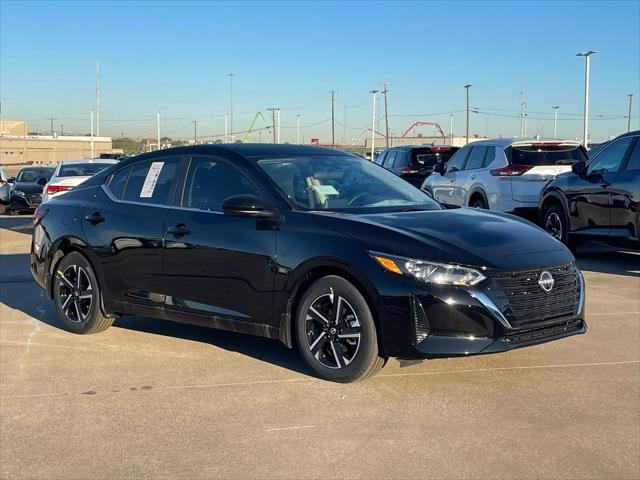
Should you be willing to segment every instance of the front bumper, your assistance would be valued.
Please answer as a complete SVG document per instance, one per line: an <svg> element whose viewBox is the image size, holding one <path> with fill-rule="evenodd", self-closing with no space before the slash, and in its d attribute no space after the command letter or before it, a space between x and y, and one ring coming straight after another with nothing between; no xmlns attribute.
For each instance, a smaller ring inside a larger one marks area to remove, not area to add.
<svg viewBox="0 0 640 480"><path fill-rule="evenodd" d="M458 356L499 352L547 342L586 332L587 326L584 319L585 291L584 279L576 268L578 287L575 308L571 313L555 318L543 318L538 321L524 323L518 322L505 304L503 291L495 281L488 279L482 289L474 290L451 286L429 286L427 291L414 291L405 298L387 298L380 314L384 352L390 356L411 359L422 359L431 357Z"/></svg>
<svg viewBox="0 0 640 480"><path fill-rule="evenodd" d="M10 202L10 206L12 210L17 211L34 211L42 202L42 197L40 193L28 193L23 196L17 194L11 191Z"/></svg>

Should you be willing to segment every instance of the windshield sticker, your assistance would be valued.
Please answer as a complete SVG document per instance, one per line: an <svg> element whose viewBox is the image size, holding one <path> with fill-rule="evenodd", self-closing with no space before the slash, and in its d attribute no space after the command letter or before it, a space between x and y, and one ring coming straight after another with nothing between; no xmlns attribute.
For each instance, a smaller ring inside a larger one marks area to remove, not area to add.
<svg viewBox="0 0 640 480"><path fill-rule="evenodd" d="M333 195L335 196L340 195L338 191L331 185L314 185L313 184L312 189L316 191L317 193L325 195Z"/></svg>
<svg viewBox="0 0 640 480"><path fill-rule="evenodd" d="M140 194L140 198L152 198L154 190L164 163L165 162L153 162L150 167L141 190Z"/></svg>

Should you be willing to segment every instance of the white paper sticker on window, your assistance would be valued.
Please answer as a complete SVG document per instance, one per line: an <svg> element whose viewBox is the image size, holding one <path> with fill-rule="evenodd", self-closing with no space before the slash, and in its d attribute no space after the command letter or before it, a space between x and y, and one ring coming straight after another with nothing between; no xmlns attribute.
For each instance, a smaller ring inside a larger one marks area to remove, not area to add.
<svg viewBox="0 0 640 480"><path fill-rule="evenodd" d="M152 162L152 163L147 174L139 196L142 198L152 198L154 190L162 169L164 162Z"/></svg>
<svg viewBox="0 0 640 480"><path fill-rule="evenodd" d="M313 185L312 187L317 193L325 195L340 195L340 193L331 185Z"/></svg>

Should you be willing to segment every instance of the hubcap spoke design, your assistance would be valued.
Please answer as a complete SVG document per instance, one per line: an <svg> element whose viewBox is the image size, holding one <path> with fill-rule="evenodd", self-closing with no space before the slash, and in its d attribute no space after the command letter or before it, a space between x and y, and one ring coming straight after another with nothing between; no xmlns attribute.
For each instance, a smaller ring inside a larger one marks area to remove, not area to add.
<svg viewBox="0 0 640 480"><path fill-rule="evenodd" d="M60 280L58 288L59 297L61 304L61 309L68 320L75 323L79 323L87 319L91 310L93 299L93 288L89 277L86 271L81 267L77 265L71 265L66 268L64 272L58 272L57 276Z"/></svg>
<svg viewBox="0 0 640 480"><path fill-rule="evenodd" d="M305 328L308 347L316 360L325 367L333 369L340 369L350 364L357 355L360 344L362 332L360 323L355 311L346 299L332 292L322 295L312 302L306 314Z"/></svg>
<svg viewBox="0 0 640 480"><path fill-rule="evenodd" d="M562 239L562 224L559 217L556 213L551 213L547 218L545 225L545 230L554 237L558 239Z"/></svg>

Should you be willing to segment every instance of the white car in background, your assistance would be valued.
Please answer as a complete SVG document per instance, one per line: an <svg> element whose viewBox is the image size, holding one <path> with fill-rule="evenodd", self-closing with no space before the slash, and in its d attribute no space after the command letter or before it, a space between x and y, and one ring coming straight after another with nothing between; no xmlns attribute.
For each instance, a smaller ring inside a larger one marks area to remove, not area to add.
<svg viewBox="0 0 640 480"><path fill-rule="evenodd" d="M0 204L5 204L5 205L9 203L10 191L10 186L8 180L8 176L4 167L0 166Z"/></svg>
<svg viewBox="0 0 640 480"><path fill-rule="evenodd" d="M426 178L421 188L440 203L455 206L467 206L515 214L538 220L539 196L546 182L562 173L570 172L572 163L587 160L587 152L579 142L563 140L537 140L492 139L469 143L459 150L443 165Z"/></svg>
<svg viewBox="0 0 640 480"><path fill-rule="evenodd" d="M50 180L43 188L42 201L43 203L50 198L64 193L79 185L86 180L97 173L110 166L117 163L117 160L107 159L97 159L93 160L64 160L59 162Z"/></svg>

